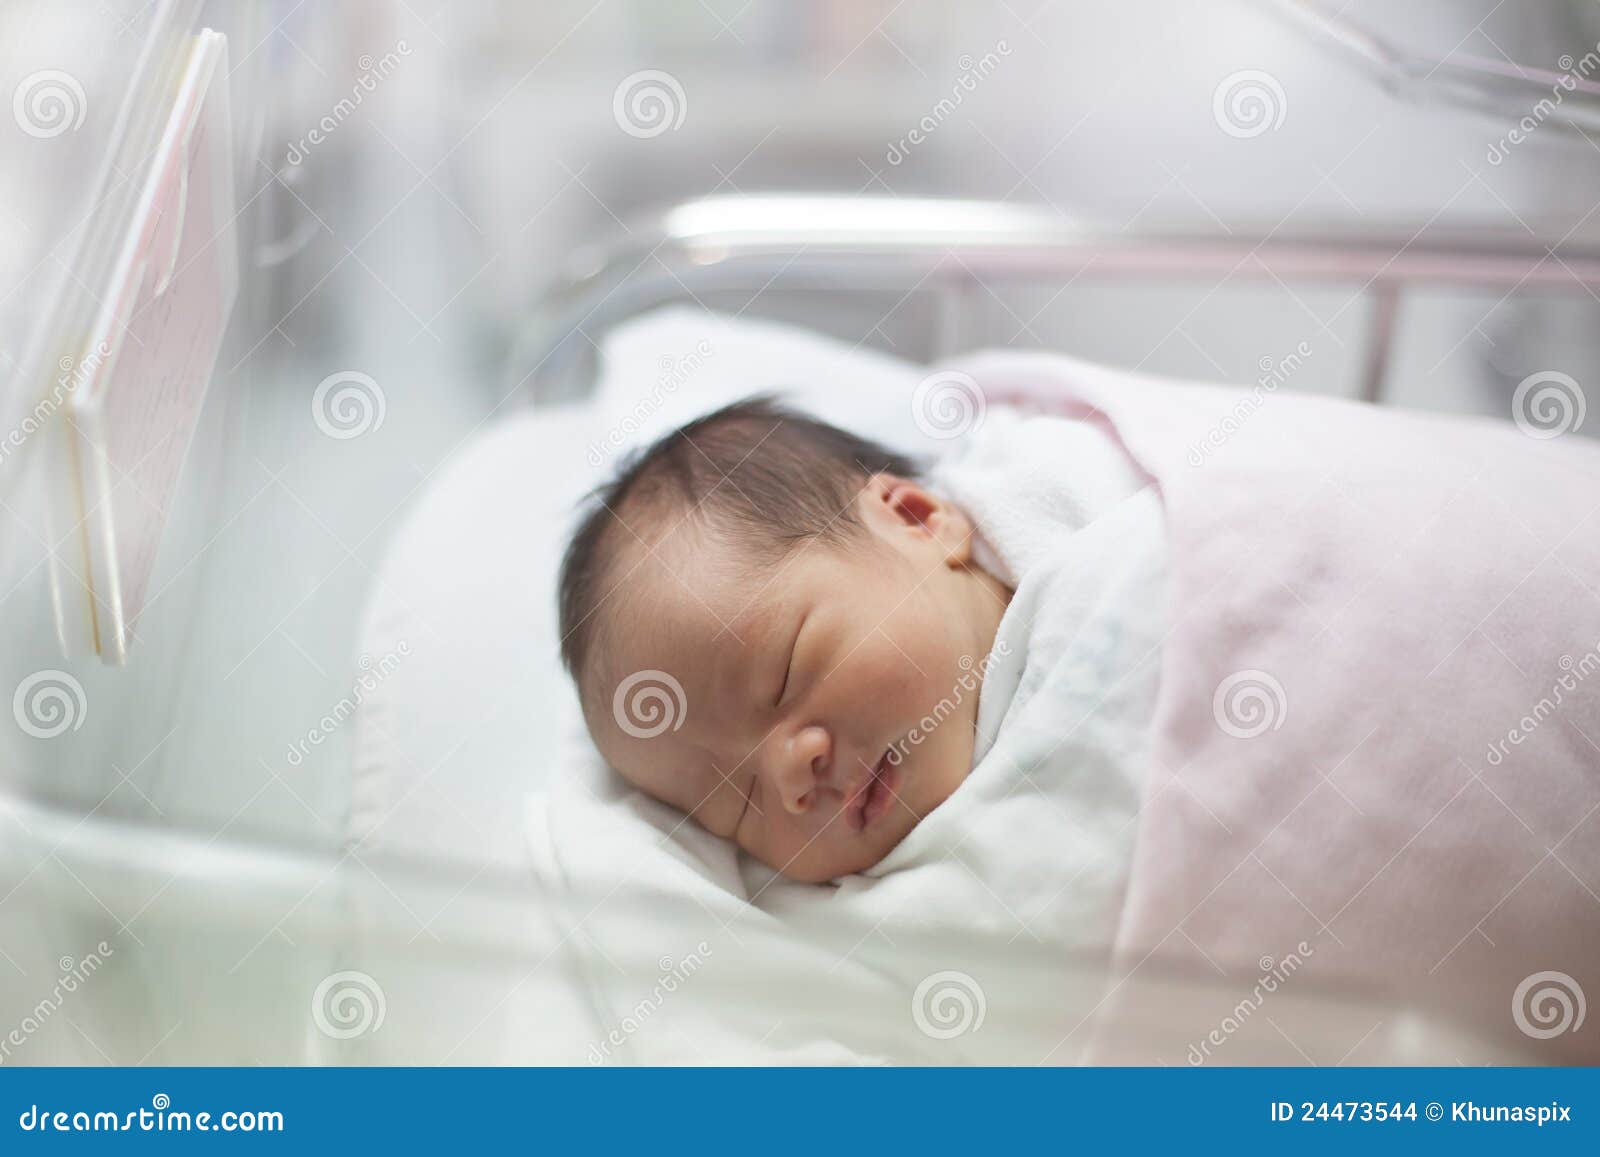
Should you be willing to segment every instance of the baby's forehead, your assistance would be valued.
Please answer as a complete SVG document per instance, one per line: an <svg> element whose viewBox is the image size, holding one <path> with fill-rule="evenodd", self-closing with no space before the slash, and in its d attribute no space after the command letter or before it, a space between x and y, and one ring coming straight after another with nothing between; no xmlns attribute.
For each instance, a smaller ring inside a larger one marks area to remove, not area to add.
<svg viewBox="0 0 1600 1157"><path fill-rule="evenodd" d="M766 643L774 613L789 594L786 578L758 565L758 558L741 559L737 545L695 532L669 537L649 547L638 543L617 558L617 578L605 606L600 607L596 654L606 682L614 682L646 663L657 666L701 664L745 645Z"/></svg>
<svg viewBox="0 0 1600 1157"><path fill-rule="evenodd" d="M751 691L766 676L783 644L777 638L778 615L769 601L772 592L687 586L668 574L623 607L598 638L583 696L585 714L604 754L635 784L652 783L655 773L705 765L704 752L723 749L729 730L749 706ZM693 808L656 783L646 790L688 811ZM712 606L711 601L724 595L740 597L749 607ZM682 787L695 795L694 783Z"/></svg>
<svg viewBox="0 0 1600 1157"><path fill-rule="evenodd" d="M658 515L659 522L622 545L611 569L621 604L650 613L670 615L675 621L710 616L723 621L742 612L750 594L761 587L763 551L755 534L708 525L707 520L692 513L687 517L672 514Z"/></svg>

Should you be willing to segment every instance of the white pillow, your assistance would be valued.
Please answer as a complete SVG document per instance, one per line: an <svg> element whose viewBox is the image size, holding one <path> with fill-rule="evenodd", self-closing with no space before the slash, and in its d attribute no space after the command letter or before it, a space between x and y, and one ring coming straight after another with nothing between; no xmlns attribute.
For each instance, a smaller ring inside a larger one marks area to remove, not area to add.
<svg viewBox="0 0 1600 1157"><path fill-rule="evenodd" d="M948 448L948 442L929 435L917 422L911 401L927 369L884 353L785 325L676 307L653 313L615 331L603 347L601 380L595 405L600 434L590 446L589 461L610 460L628 448L652 440L706 412L754 393L773 392L821 419L878 440L901 452L930 457Z"/></svg>
<svg viewBox="0 0 1600 1157"><path fill-rule="evenodd" d="M406 652L366 695L357 716L348 835L364 845L476 865L526 865L522 798L560 772L561 750L581 724L575 694L559 664L555 609L555 575L581 496L610 476L621 453L708 410L755 392L776 391L801 408L909 453L930 454L944 445L918 429L910 402L924 371L912 363L787 326L673 306L614 329L601 348L601 378L593 403L524 412L484 432L442 469L402 524L387 552L368 602L361 652L373 661Z"/></svg>

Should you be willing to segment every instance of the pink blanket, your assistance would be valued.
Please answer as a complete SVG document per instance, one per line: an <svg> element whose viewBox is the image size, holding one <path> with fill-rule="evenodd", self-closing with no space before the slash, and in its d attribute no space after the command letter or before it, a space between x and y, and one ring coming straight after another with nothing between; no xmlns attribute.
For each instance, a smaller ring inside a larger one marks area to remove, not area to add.
<svg viewBox="0 0 1600 1157"><path fill-rule="evenodd" d="M1410 1011L1532 1060L1600 1062L1600 1017L1586 1014L1600 986L1600 447L1576 434L1538 440L1507 422L1427 416L1269 391L1163 384L1048 355L992 354L965 365L990 403L1030 404L1104 421L1161 488L1169 522L1171 565L1162 679L1133 869L1116 943L1117 974L1096 1026L1104 1060L1143 1058L1115 1032L1120 1011L1139 1001L1140 977L1174 965L1249 979L1345 988L1392 1002L1397 1017L1339 1027L1340 1054L1305 1056L1317 1064L1358 1063L1372 1034L1402 1034ZM1194 1018L1190 1063L1226 1062L1228 1004L1173 1013ZM1272 1022L1292 1046L1296 1025Z"/></svg>

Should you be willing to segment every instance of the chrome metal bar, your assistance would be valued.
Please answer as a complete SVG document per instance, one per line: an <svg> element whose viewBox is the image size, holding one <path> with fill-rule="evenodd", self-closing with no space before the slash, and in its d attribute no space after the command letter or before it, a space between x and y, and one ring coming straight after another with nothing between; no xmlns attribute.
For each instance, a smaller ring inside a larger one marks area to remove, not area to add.
<svg viewBox="0 0 1600 1157"><path fill-rule="evenodd" d="M1399 290L1390 282L1380 280L1370 295L1372 308L1367 353L1359 397L1372 403L1381 403L1393 344L1395 326L1399 303Z"/></svg>
<svg viewBox="0 0 1600 1157"><path fill-rule="evenodd" d="M1338 50L1391 93L1403 99L1446 101L1514 122L1530 116L1574 132L1600 129L1600 84L1589 78L1600 69L1600 46L1593 47L1577 60L1565 55L1565 69L1558 71L1455 51L1444 58L1414 52L1378 34L1342 12L1333 14L1314 0L1271 0L1273 6L1298 27L1312 31L1321 41Z"/></svg>
<svg viewBox="0 0 1600 1157"><path fill-rule="evenodd" d="M1312 231L1239 227L1232 232L1168 230L1132 232L1059 216L1045 209L1007 203L937 199L758 195L699 199L673 206L635 223L620 242L581 252L542 297L512 365L514 383L568 372L605 329L660 303L732 291L749 293L745 308L774 287L831 292L941 290L961 281L988 285L1109 281L1162 283L1204 278L1369 287L1381 282L1397 291L1424 285L1503 291L1589 291L1600 287L1600 244L1502 227L1356 228L1338 225Z"/></svg>

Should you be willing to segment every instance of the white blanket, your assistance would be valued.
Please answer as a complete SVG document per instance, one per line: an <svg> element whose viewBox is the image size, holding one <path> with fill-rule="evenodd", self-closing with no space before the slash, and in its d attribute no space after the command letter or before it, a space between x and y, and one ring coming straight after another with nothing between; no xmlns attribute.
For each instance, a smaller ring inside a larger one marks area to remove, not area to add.
<svg viewBox="0 0 1600 1157"><path fill-rule="evenodd" d="M1097 999L1129 869L1161 640L1165 547L1160 498L1104 435L1090 425L994 410L961 451L937 467L929 484L971 513L980 531L980 558L1016 589L988 661L978 712L976 766L960 789L870 871L822 888L785 881L619 781L582 737L572 738L570 778L528 803L532 849L573 943L582 945L599 1034L585 1055L592 1062L889 1061L1068 1061L1088 1041L1069 1039ZM1049 996L1020 990L1019 976L1048 977ZM1041 955L1052 969L1006 967Z"/></svg>

